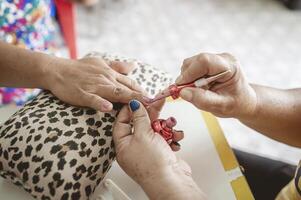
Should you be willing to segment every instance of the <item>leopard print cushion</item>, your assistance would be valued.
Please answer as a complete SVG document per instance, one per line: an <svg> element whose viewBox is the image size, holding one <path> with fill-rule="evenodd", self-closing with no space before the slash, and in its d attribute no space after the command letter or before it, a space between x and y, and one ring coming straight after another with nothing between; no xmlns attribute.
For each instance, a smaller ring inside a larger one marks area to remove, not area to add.
<svg viewBox="0 0 301 200"><path fill-rule="evenodd" d="M59 200L70 199L74 200L81 199L88 199L95 189L97 185L101 182L110 168L115 157L114 146L112 139L112 129L116 114L121 107L114 103L114 110L108 113L104 113L88 108L82 108L69 105L61 101L49 92L43 91L34 99L26 104L22 109L18 111L0 127L0 175L5 178L10 180L15 184L21 186L35 198L44 200L51 199ZM146 64L135 61L138 67L128 75L135 80L148 92L153 95L170 84L171 78L164 73ZM97 53L92 53L88 56L100 56L106 60L121 60L127 62L132 60L106 55L102 55Z"/></svg>

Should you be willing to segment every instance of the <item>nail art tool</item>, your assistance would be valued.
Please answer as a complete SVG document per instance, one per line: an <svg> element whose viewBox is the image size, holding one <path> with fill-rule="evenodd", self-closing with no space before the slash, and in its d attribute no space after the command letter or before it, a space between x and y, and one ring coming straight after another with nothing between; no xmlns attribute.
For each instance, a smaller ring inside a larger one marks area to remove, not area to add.
<svg viewBox="0 0 301 200"><path fill-rule="evenodd" d="M217 74L209 77L197 79L196 81L190 83L179 85L174 84L170 85L167 89L163 90L159 95L152 99L145 98L145 105L149 105L157 101L165 98L170 96L174 99L176 99L179 97L180 91L184 88L190 87L199 88L206 86L209 84L214 82L223 77L231 71L229 70ZM167 142L169 145L172 141L172 140L174 132L173 128L177 123L176 119L173 117L169 117L167 120L161 119L154 120L151 125L153 130L157 133L161 135Z"/></svg>
<svg viewBox="0 0 301 200"><path fill-rule="evenodd" d="M206 78L202 78L198 79L197 80L190 83L183 84L179 85L174 84L170 85L167 89L164 90L158 95L154 98L147 101L149 102L146 103L150 104L162 99L166 98L170 96L174 99L176 99L179 97L180 93L180 91L184 88L190 87L199 88L206 86L211 83L223 77L231 71L229 70L222 72L212 76Z"/></svg>

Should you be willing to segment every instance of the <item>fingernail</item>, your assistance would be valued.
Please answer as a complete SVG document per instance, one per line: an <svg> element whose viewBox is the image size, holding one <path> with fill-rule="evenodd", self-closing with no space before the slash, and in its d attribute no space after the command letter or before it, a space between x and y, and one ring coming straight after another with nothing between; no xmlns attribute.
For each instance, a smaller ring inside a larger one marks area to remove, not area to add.
<svg viewBox="0 0 301 200"><path fill-rule="evenodd" d="M112 109L112 104L111 103L106 101L106 103L105 101L102 105L103 109L108 110L108 111Z"/></svg>
<svg viewBox="0 0 301 200"><path fill-rule="evenodd" d="M182 130L175 130L175 129L173 130L180 133L184 133L184 131Z"/></svg>
<svg viewBox="0 0 301 200"><path fill-rule="evenodd" d="M193 96L193 95L191 91L186 89L182 89L180 93L180 95L184 100L191 101Z"/></svg>
<svg viewBox="0 0 301 200"><path fill-rule="evenodd" d="M175 142L172 143L179 147L181 147L181 145L177 142L173 141Z"/></svg>
<svg viewBox="0 0 301 200"><path fill-rule="evenodd" d="M183 75L182 75L178 76L178 77L175 82L178 83L180 83L181 79L182 81Z"/></svg>
<svg viewBox="0 0 301 200"><path fill-rule="evenodd" d="M176 126L177 122L175 118L173 117L169 117L166 121L166 126L170 128L174 128L172 127Z"/></svg>
<svg viewBox="0 0 301 200"><path fill-rule="evenodd" d="M129 104L131 111L134 112L139 109L140 105L140 103L136 100L131 100Z"/></svg>

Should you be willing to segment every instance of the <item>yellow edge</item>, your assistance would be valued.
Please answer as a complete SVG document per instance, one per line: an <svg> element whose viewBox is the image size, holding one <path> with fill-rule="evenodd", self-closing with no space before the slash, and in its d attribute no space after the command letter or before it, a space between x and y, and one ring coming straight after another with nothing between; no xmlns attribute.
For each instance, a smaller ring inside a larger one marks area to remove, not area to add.
<svg viewBox="0 0 301 200"><path fill-rule="evenodd" d="M201 112L207 127L220 158L226 172L227 171L237 168L239 165L234 154L227 141L217 120L213 115L207 112L206 112L201 111L203 112ZM254 198L244 176L241 176L231 182L231 185L237 199L240 200L253 200Z"/></svg>

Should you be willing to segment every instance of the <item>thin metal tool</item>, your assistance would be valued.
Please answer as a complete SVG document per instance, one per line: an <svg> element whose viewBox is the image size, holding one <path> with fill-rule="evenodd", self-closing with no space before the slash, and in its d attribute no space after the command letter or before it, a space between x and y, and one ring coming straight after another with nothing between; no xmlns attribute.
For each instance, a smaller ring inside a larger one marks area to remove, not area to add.
<svg viewBox="0 0 301 200"><path fill-rule="evenodd" d="M190 83L179 85L174 84L170 85L167 89L164 90L158 95L154 98L147 101L148 104L150 104L162 99L166 98L170 96L174 99L177 99L179 96L180 92L183 88L190 87L200 88L205 86L223 77L232 71L228 70L223 72L222 72L212 76L206 78L202 78L198 79L195 81Z"/></svg>

